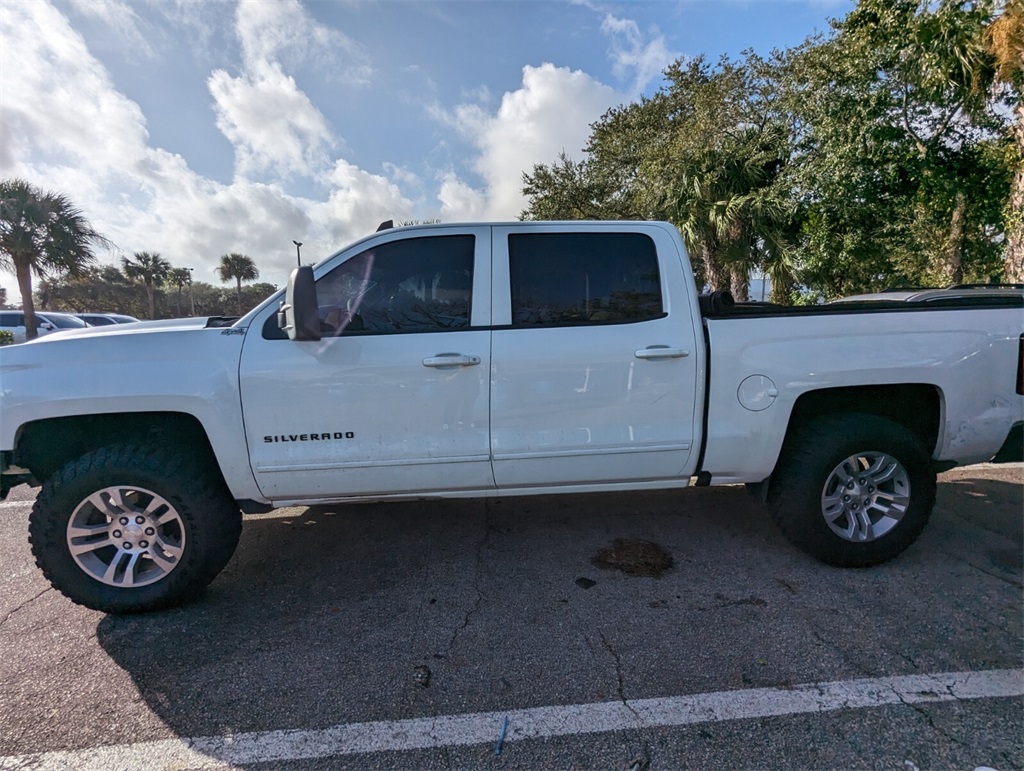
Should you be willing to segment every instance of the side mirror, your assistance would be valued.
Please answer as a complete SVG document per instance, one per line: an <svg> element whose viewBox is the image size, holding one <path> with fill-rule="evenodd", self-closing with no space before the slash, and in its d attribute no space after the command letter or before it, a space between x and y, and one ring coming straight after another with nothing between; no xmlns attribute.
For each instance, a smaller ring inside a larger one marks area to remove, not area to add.
<svg viewBox="0 0 1024 771"><path fill-rule="evenodd" d="M54 325L52 323L44 321L40 321L37 325L38 330L42 330L51 331L55 329Z"/></svg>
<svg viewBox="0 0 1024 771"><path fill-rule="evenodd" d="M292 270L288 281L285 300L281 305L278 312L278 326L287 333L290 340L305 341L319 341L321 337L318 304L312 266L302 266Z"/></svg>

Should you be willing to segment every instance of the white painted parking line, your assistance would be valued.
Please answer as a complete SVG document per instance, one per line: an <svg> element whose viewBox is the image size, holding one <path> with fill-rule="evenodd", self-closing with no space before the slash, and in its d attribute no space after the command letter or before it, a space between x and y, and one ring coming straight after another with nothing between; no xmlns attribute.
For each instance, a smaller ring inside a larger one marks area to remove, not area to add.
<svg viewBox="0 0 1024 771"><path fill-rule="evenodd" d="M0 501L0 509L22 507L30 508L34 502L32 499L27 501Z"/></svg>
<svg viewBox="0 0 1024 771"><path fill-rule="evenodd" d="M685 696L537 708L402 720L337 725L326 729L258 732L237 735L165 740L0 758L0 769L147 769L207 769L365 753L425 749L480 744L492 748L507 717L504 745L527 739L588 734L643 728L665 727L894 705L1024 696L1024 669L915 675L804 684L787 688L768 688L707 693Z"/></svg>

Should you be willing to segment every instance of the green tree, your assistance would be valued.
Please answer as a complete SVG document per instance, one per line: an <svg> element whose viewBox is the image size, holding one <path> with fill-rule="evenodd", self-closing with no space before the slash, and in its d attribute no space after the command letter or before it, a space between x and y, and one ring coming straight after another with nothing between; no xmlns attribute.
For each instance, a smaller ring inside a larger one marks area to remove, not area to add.
<svg viewBox="0 0 1024 771"><path fill-rule="evenodd" d="M791 55L786 105L794 117L797 162L790 167L794 187L806 212L803 233L804 279L830 296L893 284L940 284L987 277L1001 250L1002 214L992 200L1005 201L1007 179L1003 135L1005 119L991 93L993 70L983 37L994 6L991 2L895 0L861 0L855 10L834 26L835 34L827 40L811 40Z"/></svg>
<svg viewBox="0 0 1024 771"><path fill-rule="evenodd" d="M734 62L724 58L713 68L700 58L671 65L665 73L670 85L666 92L672 131L656 174L668 181L669 219L679 226L690 252L701 259L705 282L712 288L731 288L738 299L746 300L750 275L756 268L774 275L776 290L787 290L792 282L789 257L795 212L781 174L792 160L787 117L779 108L781 60L776 55L767 60L748 52L743 60Z"/></svg>
<svg viewBox="0 0 1024 771"><path fill-rule="evenodd" d="M1024 101L1020 98L1024 87L1024 0L1009 0L1005 5L1003 12L987 29L986 35L989 51L994 58L997 80L1006 85L1008 101L1014 106L1015 120L1010 130L1013 140L1013 147L1007 151L1008 164L1013 174L1010 194L1005 208L1006 230L1006 246L1004 258L1006 279L1011 282L1024 282Z"/></svg>
<svg viewBox="0 0 1024 771"><path fill-rule="evenodd" d="M94 247L110 247L110 242L96 231L76 206L63 194L46 192L22 179L0 180L0 265L14 271L20 291L25 318L27 339L34 339L38 333L32 289L33 274L42 278L60 275L76 276L95 260Z"/></svg>
<svg viewBox="0 0 1024 771"><path fill-rule="evenodd" d="M535 166L532 173L524 176L524 190L529 202L524 218L664 218L678 225L693 259L698 281L716 289L731 286L740 299L746 299L749 272L758 266L784 278L777 286L790 285L787 235L792 232L795 212L778 180L790 156L785 117L778 109L778 64L748 53L743 61L733 62L723 57L714 67L701 57L672 64L665 73L668 84L653 97L608 111L593 127L585 161L575 163L563 155L552 166Z"/></svg>
<svg viewBox="0 0 1024 771"><path fill-rule="evenodd" d="M520 214L521 219L554 220L607 219L614 217L605 205L605 192L592 177L586 163L573 161L563 152L551 166L536 164L531 173L523 173L523 192L529 200L529 207Z"/></svg>
<svg viewBox="0 0 1024 771"><path fill-rule="evenodd" d="M148 303L149 319L156 319L155 293L156 287L162 286L169 275L172 268L169 262L157 253L141 252L135 252L132 258L122 258L122 268L124 273L129 279L141 281L145 287Z"/></svg>
<svg viewBox="0 0 1024 771"><path fill-rule="evenodd" d="M183 288L191 284L191 272L186 268L172 268L168 275L168 282L172 285L176 287L175 303L176 313L176 317L182 317L181 304L181 297Z"/></svg>
<svg viewBox="0 0 1024 771"><path fill-rule="evenodd" d="M252 282L259 278L259 272L251 258L245 255L236 253L229 253L221 256L217 271L222 281L226 282L232 279L236 279L236 307L238 315L242 315L242 282Z"/></svg>
<svg viewBox="0 0 1024 771"><path fill-rule="evenodd" d="M832 33L763 59L749 52L740 60L721 59L714 67L700 57L674 63L665 71L666 83L654 96L609 111L593 125L584 160L575 162L563 156L524 175L525 218L656 218L674 221L688 244L698 282L717 288L730 285L741 299L752 270L770 273L776 302L800 285L825 298L896 285L931 285L984 280L1002 272L1023 271L1024 119L1019 97L1024 61L1022 0L1011 0L994 24L995 0L861 0L853 12L833 25ZM1017 107L1018 142L1009 141L1007 104ZM996 63L1007 86L994 91Z"/></svg>
<svg viewBox="0 0 1024 771"><path fill-rule="evenodd" d="M46 302L51 309L70 312L114 312L144 318L148 304L144 285L126 277L118 267L111 265L89 267L73 278L67 278L56 284L41 285L39 294L43 295L43 288L47 290Z"/></svg>

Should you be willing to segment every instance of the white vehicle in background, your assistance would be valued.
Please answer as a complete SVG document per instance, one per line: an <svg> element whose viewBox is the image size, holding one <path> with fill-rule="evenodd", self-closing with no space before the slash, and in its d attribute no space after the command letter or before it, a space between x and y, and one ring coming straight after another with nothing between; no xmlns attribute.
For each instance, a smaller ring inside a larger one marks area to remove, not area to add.
<svg viewBox="0 0 1024 771"><path fill-rule="evenodd" d="M1003 300L1024 297L1024 284L961 284L943 288L920 288L887 290L879 292L849 296L833 301L833 303L890 302L954 303L955 301L969 299L980 305L989 304L997 304Z"/></svg>
<svg viewBox="0 0 1024 771"><path fill-rule="evenodd" d="M41 337L61 330L86 328L88 324L83 320L72 314L48 311L36 312L37 324L37 336ZM23 311L6 311L0 311L0 328L13 332L14 343L26 343L26 329Z"/></svg>
<svg viewBox="0 0 1024 771"><path fill-rule="evenodd" d="M89 326L107 326L117 324L132 323L140 321L137 318L123 314L111 313L77 313L76 315L84 321Z"/></svg>
<svg viewBox="0 0 1024 771"><path fill-rule="evenodd" d="M141 611L173 605L199 593L227 563L238 543L243 511L359 501L626 491L744 483L766 501L783 534L797 547L832 566L865 567L896 557L916 540L932 512L938 471L993 459L1024 423L1024 301L1020 294L929 302L848 303L798 307L734 303L728 292L699 296L680 232L670 223L577 221L421 225L380 231L311 266L295 269L287 288L239 319L178 319L73 331L0 352L0 497L17 484L42 485L28 523L34 559L53 585L77 603L109 612Z"/></svg>

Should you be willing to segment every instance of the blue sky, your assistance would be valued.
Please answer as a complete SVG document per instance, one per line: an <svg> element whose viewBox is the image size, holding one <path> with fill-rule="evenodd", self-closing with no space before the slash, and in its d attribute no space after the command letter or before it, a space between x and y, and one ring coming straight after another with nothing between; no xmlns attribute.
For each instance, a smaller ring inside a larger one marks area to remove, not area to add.
<svg viewBox="0 0 1024 771"><path fill-rule="evenodd" d="M590 124L609 108L657 91L665 65L680 57L739 55L747 47L761 53L798 44L853 8L850 0L688 0L655 2L423 0L5 0L0 5L0 176L21 176L44 188L64 191L123 252L157 251L177 267L193 267L195 279L218 283L214 270L221 254L240 251L254 258L264 279L282 286L294 261L293 239L303 242L303 261L314 262L375 229L382 219L512 220L522 211L521 173L564 152L581 159ZM13 277L0 273L0 283L16 299ZM100 261L115 262L119 254L103 253Z"/></svg>

